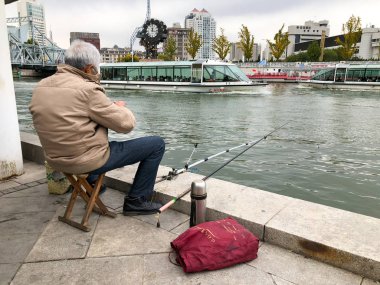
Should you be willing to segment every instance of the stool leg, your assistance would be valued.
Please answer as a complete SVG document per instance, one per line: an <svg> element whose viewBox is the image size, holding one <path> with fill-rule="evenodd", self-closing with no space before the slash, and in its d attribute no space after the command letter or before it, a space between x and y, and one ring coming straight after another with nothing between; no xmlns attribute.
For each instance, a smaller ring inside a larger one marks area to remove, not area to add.
<svg viewBox="0 0 380 285"><path fill-rule="evenodd" d="M66 210L64 216L60 216L59 215L58 220L68 224L84 231L89 231L92 230L88 227L82 224L80 224L70 219L71 214L78 194L82 195L82 191L79 179L75 179L73 175L67 174L65 172L65 175L73 186L74 190L71 196Z"/></svg>
<svg viewBox="0 0 380 285"><path fill-rule="evenodd" d="M90 190L90 198L87 204L85 215L83 216L82 223L83 225L87 225L88 220L91 213L95 204L100 188L102 184L103 179L105 175L106 174L101 174L98 179L94 189L90 186L86 179L82 178L79 178L79 179L81 183L87 189L85 190Z"/></svg>
<svg viewBox="0 0 380 285"><path fill-rule="evenodd" d="M101 200L98 194L104 178L105 176L105 174L103 174L98 178L97 183L95 186L95 190L99 186L98 192L97 192L95 200L95 204L97 205L100 212L100 214L109 216L114 218L116 217L116 213L113 212L108 210L107 208ZM84 182L83 185L85 187L86 191L90 193L91 196L93 191L95 191L89 184ZM97 207L96 207L93 209L97 209Z"/></svg>

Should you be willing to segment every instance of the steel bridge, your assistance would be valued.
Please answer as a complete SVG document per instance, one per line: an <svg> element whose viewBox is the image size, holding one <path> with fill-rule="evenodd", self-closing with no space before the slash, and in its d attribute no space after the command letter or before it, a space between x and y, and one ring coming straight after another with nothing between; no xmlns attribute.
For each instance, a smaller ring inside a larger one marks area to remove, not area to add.
<svg viewBox="0 0 380 285"><path fill-rule="evenodd" d="M24 43L15 35L9 32L8 34L11 62L13 66L17 66L23 68L55 69L57 65L64 62L64 54L65 50L59 47L53 42L32 23L37 20L31 17L17 17L13 18L7 18L7 23L19 23L19 29L22 22L29 22L31 29L31 43ZM41 39L43 40L37 40L37 38Z"/></svg>

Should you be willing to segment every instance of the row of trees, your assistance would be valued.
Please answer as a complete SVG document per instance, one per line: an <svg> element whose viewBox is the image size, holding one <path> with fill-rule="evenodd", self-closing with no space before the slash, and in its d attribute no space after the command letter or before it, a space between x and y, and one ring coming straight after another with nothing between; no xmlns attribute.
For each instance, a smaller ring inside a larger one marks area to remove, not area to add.
<svg viewBox="0 0 380 285"><path fill-rule="evenodd" d="M247 61L249 61L252 57L254 45L254 38L246 26L242 25L242 27L239 33L239 38L240 40L238 44L242 50ZM213 42L212 49L218 56L221 60L225 60L231 48L231 44L228 40L224 33L224 31L221 27L221 34L215 38ZM198 33L191 29L188 36L188 40L185 48L188 54L189 54L193 60L202 46L202 37ZM174 60L176 54L177 48L176 43L174 38L170 37L167 40L165 48L162 54L159 55L159 58L163 60Z"/></svg>
<svg viewBox="0 0 380 285"><path fill-rule="evenodd" d="M335 41L339 47L336 49L321 49L317 42L312 42L308 47L307 52L303 52L289 56L284 60L289 61L316 61L320 60L331 61L335 61L352 59L356 50L356 45L360 40L362 31L361 26L361 21L359 17L351 16L348 21L344 24L342 29L343 33L343 40L338 37ZM274 60L279 61L290 43L287 32L283 32L284 26L284 24L275 35L273 41L267 40L268 45ZM252 60L254 45L254 37L249 30L247 26L243 25L238 34L239 39L238 46L243 52L245 60L248 61ZM222 28L220 35L214 39L212 49L218 56L221 60L225 60L231 48L231 44L225 35ZM187 43L185 48L193 60L202 46L202 37L192 29L189 33ZM177 50L175 39L172 37L168 37L163 53L159 54L159 59L167 61L174 60ZM128 58L129 62L132 59Z"/></svg>

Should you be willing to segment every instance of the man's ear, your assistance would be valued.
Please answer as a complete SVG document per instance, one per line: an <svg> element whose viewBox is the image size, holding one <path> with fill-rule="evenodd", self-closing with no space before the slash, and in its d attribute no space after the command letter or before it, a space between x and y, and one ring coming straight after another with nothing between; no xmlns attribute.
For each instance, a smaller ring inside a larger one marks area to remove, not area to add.
<svg viewBox="0 0 380 285"><path fill-rule="evenodd" d="M83 70L84 72L88 74L92 74L92 65L90 64L88 65L86 65Z"/></svg>

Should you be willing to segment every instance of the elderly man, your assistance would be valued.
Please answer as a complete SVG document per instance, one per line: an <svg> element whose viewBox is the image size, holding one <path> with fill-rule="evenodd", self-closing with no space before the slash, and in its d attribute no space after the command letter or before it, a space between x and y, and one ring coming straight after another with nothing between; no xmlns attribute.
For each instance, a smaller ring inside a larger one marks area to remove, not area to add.
<svg viewBox="0 0 380 285"><path fill-rule="evenodd" d="M73 42L65 54L65 64L59 65L55 74L39 82L33 93L29 108L32 114L34 125L46 154L46 160L55 169L59 171L76 174L90 173L88 181L93 184L99 174L118 168L140 162L131 188L124 200L123 215L140 215L156 213L162 205L150 201L159 165L165 150L165 143L160 137L154 136L135 139L119 142L108 142L108 128L120 133L129 133L135 126L135 118L132 112L126 107L123 101L112 102L105 94L105 90L99 84L100 76L99 71L100 55L97 49L91 44L78 40Z"/></svg>

